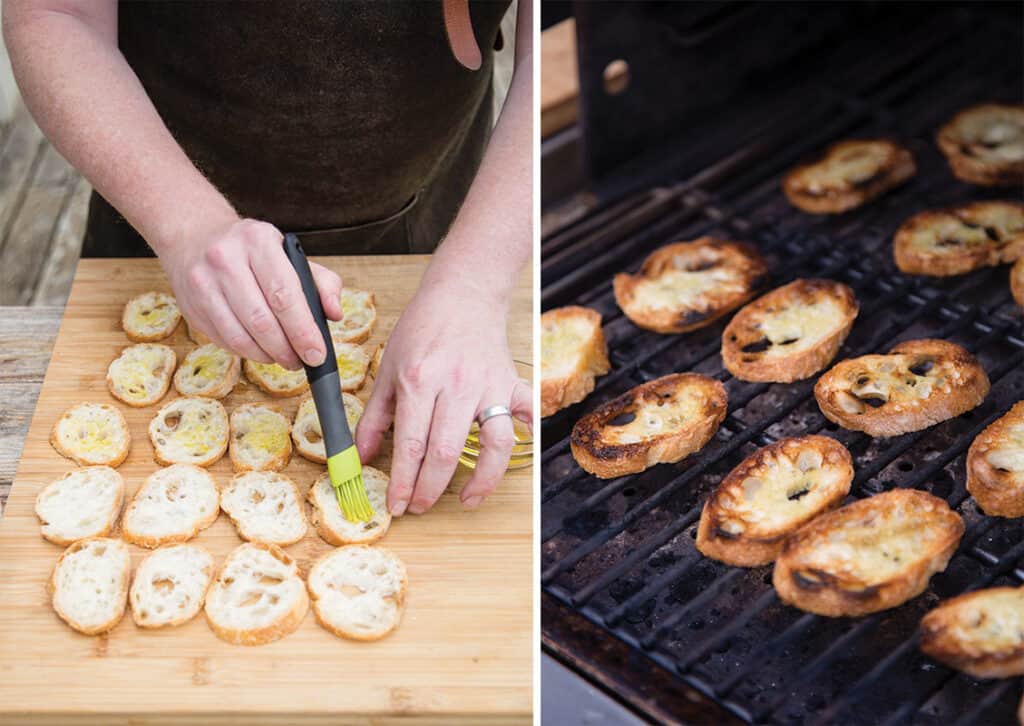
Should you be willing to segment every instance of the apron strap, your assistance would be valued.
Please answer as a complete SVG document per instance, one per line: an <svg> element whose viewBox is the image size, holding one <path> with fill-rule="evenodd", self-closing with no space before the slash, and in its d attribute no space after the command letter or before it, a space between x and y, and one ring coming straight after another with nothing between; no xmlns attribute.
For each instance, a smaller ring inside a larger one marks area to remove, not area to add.
<svg viewBox="0 0 1024 726"><path fill-rule="evenodd" d="M481 52L475 38L469 12L468 0L443 0L443 9L445 28L450 48L455 58L461 65L470 70L478 70L482 64Z"/></svg>

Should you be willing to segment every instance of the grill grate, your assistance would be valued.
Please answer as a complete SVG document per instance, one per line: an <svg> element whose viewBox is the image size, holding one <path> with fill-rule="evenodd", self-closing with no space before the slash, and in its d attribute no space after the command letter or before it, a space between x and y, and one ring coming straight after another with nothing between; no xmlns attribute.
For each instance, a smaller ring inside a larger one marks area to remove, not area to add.
<svg viewBox="0 0 1024 726"><path fill-rule="evenodd" d="M601 640L610 638L669 673L669 683L688 685L741 721L760 723L1013 724L1022 680L977 681L932 662L919 652L915 633L921 616L941 600L981 586L1024 583L1024 521L984 517L964 489L965 450L978 432L1024 396L1024 323L1009 294L1006 266L944 281L903 276L891 262L891 235L902 221L920 209L1021 193L968 187L954 180L933 141L934 131L959 108L986 100L1021 101L1021 27L975 12L957 15L957 25L941 14L907 31L891 55L842 48L822 63L821 77L772 113L748 112L741 125L758 130L756 140L737 148L719 139L720 160L694 170L676 156L677 172L547 236L543 244L543 305L586 304L602 313L612 367L588 399L543 421L541 581L547 613L566 610L582 617L596 639L592 647L577 647L572 657L600 669ZM822 416L812 396L814 379L790 385L743 383L725 372L718 354L723 323L687 335L664 336L639 330L621 315L611 293L610 276L621 269L635 270L645 255L665 243L710 234L753 241L770 261L773 288L798 277L831 277L853 286L861 304L860 315L838 358L884 351L900 340L938 336L964 345L979 357L994 384L986 402L974 411L930 429L889 440L840 429ZM925 594L900 607L861 619L830 619L807 614L780 603L770 583L771 566L746 570L705 559L693 544L702 503L720 479L754 449L786 436L817 432L835 437L850 449L857 469L850 498L864 497L895 487L921 488L946 499L964 518L967 532L945 573L935 576ZM729 413L716 437L700 452L677 464L657 466L641 474L603 482L576 467L567 444L572 425L583 413L647 380L688 369L721 379L729 393ZM889 135L907 142L919 164L918 175L910 184L855 212L835 217L811 217L791 209L780 192L780 176L795 162L837 138ZM559 623L544 619L547 646L561 652ZM636 692L621 670L602 679L616 691ZM657 712L658 693L633 703L649 713Z"/></svg>

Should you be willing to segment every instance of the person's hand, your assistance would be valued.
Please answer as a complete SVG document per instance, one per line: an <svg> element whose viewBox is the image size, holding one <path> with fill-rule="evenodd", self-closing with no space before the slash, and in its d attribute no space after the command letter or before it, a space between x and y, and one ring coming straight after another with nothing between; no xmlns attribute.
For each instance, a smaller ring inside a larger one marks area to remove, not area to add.
<svg viewBox="0 0 1024 726"><path fill-rule="evenodd" d="M481 299L476 292L449 285L439 285L426 289L422 287L402 314L387 343L371 396L358 425L356 439L362 461L369 461L377 454L383 435L394 420L394 447L387 508L393 515L424 513L436 502L451 480L473 421L484 409L496 405L508 406L516 418L532 425L532 394L529 384L518 377L506 343L506 305ZM465 508L476 508L495 488L506 470L514 442L513 423L507 415L488 418L480 432L482 450L475 470L459 496Z"/></svg>
<svg viewBox="0 0 1024 726"><path fill-rule="evenodd" d="M323 363L326 353L325 344L304 297L298 277L282 249L282 234L271 223L235 218L178 246L162 250L160 258L184 317L220 346L244 358L264 363L276 362L289 369L298 369L304 363L315 366ZM341 280L336 274L312 261L310 265L327 317L333 320L341 319Z"/></svg>

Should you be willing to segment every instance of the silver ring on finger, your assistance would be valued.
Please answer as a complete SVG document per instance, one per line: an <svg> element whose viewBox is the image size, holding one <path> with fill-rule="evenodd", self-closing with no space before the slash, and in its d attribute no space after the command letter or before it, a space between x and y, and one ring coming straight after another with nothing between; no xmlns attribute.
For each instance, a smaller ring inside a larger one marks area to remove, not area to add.
<svg viewBox="0 0 1024 726"><path fill-rule="evenodd" d="M499 416L507 416L511 417L512 413L509 407L502 405L496 405L485 408L476 418L479 427L482 428L486 421Z"/></svg>

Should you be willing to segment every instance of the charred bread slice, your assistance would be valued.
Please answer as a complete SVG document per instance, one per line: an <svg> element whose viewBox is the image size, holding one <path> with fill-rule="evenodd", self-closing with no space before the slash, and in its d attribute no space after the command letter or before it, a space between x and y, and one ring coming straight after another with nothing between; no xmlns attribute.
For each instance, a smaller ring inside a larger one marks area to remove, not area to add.
<svg viewBox="0 0 1024 726"><path fill-rule="evenodd" d="M923 652L951 667L977 678L1006 678L1024 674L1024 587L994 587L964 594L946 601L925 615L920 624L920 647Z"/></svg>
<svg viewBox="0 0 1024 726"><path fill-rule="evenodd" d="M713 437L727 412L727 395L724 387L719 381L700 374L684 373L668 375L641 385L604 404L578 421L571 432L571 449L574 457L583 469L601 478L611 478L640 472L658 463L674 463L699 450Z"/></svg>
<svg viewBox="0 0 1024 726"><path fill-rule="evenodd" d="M784 439L755 451L729 473L704 505L697 533L696 546L704 555L731 565L754 567L769 563L777 557L787 536L819 514L837 506L849 492L854 473L852 459L847 449L834 439L824 436L810 436Z"/></svg>
<svg viewBox="0 0 1024 726"><path fill-rule="evenodd" d="M936 276L947 276L963 274L984 267L1009 263L1024 255L1024 204L1005 201L984 201L943 210L926 211L913 216L900 227L894 238L894 258L899 269L905 273Z"/></svg>
<svg viewBox="0 0 1024 726"><path fill-rule="evenodd" d="M1024 257L1020 257L1012 268L1010 275L1010 282L1012 295L1017 304L1024 308Z"/></svg>
<svg viewBox="0 0 1024 726"><path fill-rule="evenodd" d="M994 422L975 438L969 450L967 460L967 488L983 511L989 516L1024 517L1024 400L1013 405L1009 412Z"/></svg>
<svg viewBox="0 0 1024 726"><path fill-rule="evenodd" d="M923 592L933 574L944 570L965 531L963 521L942 499L918 490L899 489L875 495L821 515L802 527L787 539L775 563L773 583L779 597L785 602L805 611L831 617L860 616L898 606Z"/></svg>
<svg viewBox="0 0 1024 726"><path fill-rule="evenodd" d="M803 211L818 214L841 213L860 206L909 180L916 172L914 159L908 150L887 139L870 140L850 140L838 142L827 148L823 156L817 161L796 167L785 176L783 183L784 192L791 203Z"/></svg>
<svg viewBox="0 0 1024 726"><path fill-rule="evenodd" d="M944 340L922 339L899 343L885 355L868 355L842 361L823 375L815 385L814 394L823 414L831 421L851 430L861 431L876 437L890 437L926 428L966 412L981 404L990 389L989 379L977 359L961 346Z"/></svg>
<svg viewBox="0 0 1024 726"><path fill-rule="evenodd" d="M755 247L745 243L702 237L693 241L670 244L655 251L645 260L638 274L619 273L614 277L613 284L616 301L627 317L640 327L660 333L683 333L704 327L746 302L762 283L768 266Z"/></svg>
<svg viewBox="0 0 1024 726"><path fill-rule="evenodd" d="M545 312L541 318L542 337L541 341L542 357L541 400L542 404L541 417L550 416L559 410L582 400L594 389L596 376L606 374L610 367L607 355L607 345L602 331L600 314L588 308L576 306L569 306Z"/></svg>
<svg viewBox="0 0 1024 726"><path fill-rule="evenodd" d="M791 382L810 377L830 363L845 340L859 311L859 306L853 291L846 285L831 280L799 279L766 294L742 308L726 327L723 336L721 353L725 367L740 380L762 382Z"/></svg>
<svg viewBox="0 0 1024 726"><path fill-rule="evenodd" d="M999 185L1018 185L1024 183L1024 105L983 104L966 109L958 113L938 132L937 143L946 157L955 176L964 181L975 184L990 186Z"/></svg>

